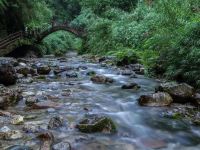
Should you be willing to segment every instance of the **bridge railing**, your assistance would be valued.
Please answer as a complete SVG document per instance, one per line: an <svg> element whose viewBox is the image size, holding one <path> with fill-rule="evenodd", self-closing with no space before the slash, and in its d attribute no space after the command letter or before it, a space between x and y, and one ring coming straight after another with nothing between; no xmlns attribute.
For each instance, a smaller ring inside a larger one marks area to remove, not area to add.
<svg viewBox="0 0 200 150"><path fill-rule="evenodd" d="M24 32L22 31L18 31L18 32L11 34L6 37L2 39L0 39L0 48L4 48L4 47L8 46L14 42L24 37Z"/></svg>

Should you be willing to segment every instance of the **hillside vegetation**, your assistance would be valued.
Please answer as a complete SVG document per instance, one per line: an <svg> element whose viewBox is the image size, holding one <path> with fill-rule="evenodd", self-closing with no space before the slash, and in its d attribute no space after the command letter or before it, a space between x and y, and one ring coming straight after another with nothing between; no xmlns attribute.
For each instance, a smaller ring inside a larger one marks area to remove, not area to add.
<svg viewBox="0 0 200 150"><path fill-rule="evenodd" d="M56 1L52 0L0 0L0 16L4 19L0 20L1 36L3 36L26 27L35 28L46 25L50 25L51 19L56 16L58 22L68 21L72 26L84 28L87 33L87 39L83 41L82 48L80 47L81 41L67 33L59 32L52 35L45 39L42 45L44 49L45 53L57 53L64 52L68 49L77 49L81 53L89 53L101 55L114 55L120 60L126 59L130 63L136 60L145 65L147 74L159 76L174 80L187 82L198 87L200 87L200 37L200 0L60 0Z"/></svg>

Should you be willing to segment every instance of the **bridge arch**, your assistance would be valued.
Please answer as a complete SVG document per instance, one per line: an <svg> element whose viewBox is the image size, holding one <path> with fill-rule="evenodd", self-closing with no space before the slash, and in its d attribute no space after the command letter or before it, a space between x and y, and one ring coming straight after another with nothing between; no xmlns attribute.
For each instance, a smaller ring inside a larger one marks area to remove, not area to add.
<svg viewBox="0 0 200 150"><path fill-rule="evenodd" d="M9 35L3 39L0 40L0 56L18 55L14 52L17 50L21 50L22 51L25 49L35 49L36 51L37 54L39 50L36 50L37 49L33 47L37 47L38 44L41 43L42 40L49 35L54 32L61 31L61 30L66 31L73 34L77 37L84 39L85 35L86 35L84 31L82 30L78 30L66 24L62 24L64 25L60 25L54 26L42 31L41 32L37 30L25 31L20 31ZM21 49L18 49L18 47L21 47ZM25 50L24 52L26 52Z"/></svg>
<svg viewBox="0 0 200 150"><path fill-rule="evenodd" d="M17 45L14 47L12 47L12 51L11 51L4 56L8 57L20 58L22 57L33 58L42 56L41 53L41 51L37 45L33 45L28 43L25 43L21 45Z"/></svg>
<svg viewBox="0 0 200 150"><path fill-rule="evenodd" d="M37 42L40 43L44 38L53 33L59 31L64 31L74 34L76 37L83 38L84 34L84 33L83 31L79 31L75 29L68 26L57 26L53 27L42 32L41 32L37 38Z"/></svg>

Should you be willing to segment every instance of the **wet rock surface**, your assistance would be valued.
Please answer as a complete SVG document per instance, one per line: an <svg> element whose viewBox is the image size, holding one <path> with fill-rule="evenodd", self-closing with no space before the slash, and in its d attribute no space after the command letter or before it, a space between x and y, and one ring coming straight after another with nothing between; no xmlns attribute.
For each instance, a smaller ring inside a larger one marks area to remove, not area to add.
<svg viewBox="0 0 200 150"><path fill-rule="evenodd" d="M1 128L0 131L0 139L5 140L14 140L21 139L23 136L22 132L18 130L12 130L5 126L6 127Z"/></svg>
<svg viewBox="0 0 200 150"><path fill-rule="evenodd" d="M139 99L139 104L143 106L169 106L173 101L172 97L167 93L159 92L158 93L146 95L142 95Z"/></svg>
<svg viewBox="0 0 200 150"><path fill-rule="evenodd" d="M77 56L76 53L69 53L61 58L57 58L50 56L42 58L20 59L8 59L14 70L23 69L17 73L17 80L16 84L8 87L1 86L0 99L2 108L7 110L0 110L0 149L12 149L17 150L26 149L41 150L39 149L80 150L107 150L164 149L184 149L188 147L190 149L199 148L200 139L199 126L199 111L197 105L171 103L170 106L166 106L171 99L166 100L167 94L162 94L152 97L152 93L155 93L155 89L160 83L152 79L143 76L143 66L138 64L117 67L113 65L112 58L103 58L91 56ZM166 107L141 107L138 103L140 95L151 95L149 100L143 104L158 105L157 102ZM195 91L193 98L198 99L198 91ZM40 73L37 72L42 65L44 67ZM19 96L24 99L15 99ZM127 70L123 75L122 70ZM28 72L34 69L34 73ZM77 78L73 73L78 74ZM92 77L95 81L90 81ZM123 85L125 89L121 89Z"/></svg>
<svg viewBox="0 0 200 150"><path fill-rule="evenodd" d="M51 118L48 125L48 129L53 129L61 127L64 125L64 119L62 117L58 116Z"/></svg>
<svg viewBox="0 0 200 150"><path fill-rule="evenodd" d="M199 109L200 108L189 105L179 104L174 104L173 103L172 108L169 109L164 112L163 111L163 116L167 118L173 119L174 120L178 120L187 121L187 123L192 124L198 126L200 126L200 114Z"/></svg>
<svg viewBox="0 0 200 150"><path fill-rule="evenodd" d="M23 127L23 131L26 133L39 133L44 130L40 127L40 126L32 124L25 124Z"/></svg>
<svg viewBox="0 0 200 150"><path fill-rule="evenodd" d="M75 72L69 72L65 74L67 75L66 76L69 78L77 78L78 76L79 75Z"/></svg>
<svg viewBox="0 0 200 150"><path fill-rule="evenodd" d="M104 133L115 133L117 131L116 127L114 123L110 118L104 116L92 115L87 116L89 115L87 115L83 120L78 123L76 127L82 132L89 133L101 132Z"/></svg>
<svg viewBox="0 0 200 150"><path fill-rule="evenodd" d="M14 67L12 67L14 66L8 63L1 63L0 61L0 84L2 84L6 85L6 86L15 84L17 79L17 75Z"/></svg>
<svg viewBox="0 0 200 150"><path fill-rule="evenodd" d="M35 97L31 96L33 97L30 96L26 98L25 104L30 107L36 103L40 101Z"/></svg>
<svg viewBox="0 0 200 150"><path fill-rule="evenodd" d="M200 93L198 92L199 93L195 93L193 96L193 101L197 107L200 107Z"/></svg>
<svg viewBox="0 0 200 150"><path fill-rule="evenodd" d="M174 101L174 102L181 103L192 102L192 100L194 93L194 88L185 83L180 84L174 83L165 83L161 84L158 88L158 91L163 91L168 93L173 97Z"/></svg>
<svg viewBox="0 0 200 150"><path fill-rule="evenodd" d="M97 76L93 76L91 79L91 81L93 81L94 83L101 84L105 84L112 83L115 81L113 79L102 75L95 75Z"/></svg>
<svg viewBox="0 0 200 150"><path fill-rule="evenodd" d="M52 148L53 143L54 141L54 137L52 133L50 132L45 132L39 135L38 136L38 137L42 142L40 149L43 150L51 150Z"/></svg>
<svg viewBox="0 0 200 150"><path fill-rule="evenodd" d="M45 65L39 65L37 68L37 73L41 75L46 75L50 73L51 69L49 66Z"/></svg>
<svg viewBox="0 0 200 150"><path fill-rule="evenodd" d="M22 97L21 92L19 89L13 89L5 87L0 85L0 109L5 109L10 106L14 105L18 103Z"/></svg>
<svg viewBox="0 0 200 150"><path fill-rule="evenodd" d="M71 150L71 146L69 142L63 142L53 145L53 150Z"/></svg>
<svg viewBox="0 0 200 150"><path fill-rule="evenodd" d="M14 126L15 125L23 124L24 120L24 117L20 115L16 115L12 116L12 118L11 122Z"/></svg>
<svg viewBox="0 0 200 150"><path fill-rule="evenodd" d="M127 84L122 85L122 87L120 88L125 89L135 89L136 90L142 88L136 83L131 83Z"/></svg>
<svg viewBox="0 0 200 150"><path fill-rule="evenodd" d="M125 69L127 70L123 70L122 69L121 74L127 76L135 75L135 72L131 70Z"/></svg>
<svg viewBox="0 0 200 150"><path fill-rule="evenodd" d="M20 74L21 74L27 77L29 75L33 75L31 76L37 75L37 71L31 67L24 63L18 63L20 64L16 67L15 68L17 73Z"/></svg>

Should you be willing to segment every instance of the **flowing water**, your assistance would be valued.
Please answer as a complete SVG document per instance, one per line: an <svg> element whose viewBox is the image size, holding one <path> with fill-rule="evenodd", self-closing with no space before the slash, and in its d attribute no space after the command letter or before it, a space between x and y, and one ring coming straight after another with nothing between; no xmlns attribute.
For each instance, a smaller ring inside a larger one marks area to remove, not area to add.
<svg viewBox="0 0 200 150"><path fill-rule="evenodd" d="M200 149L200 131L198 127L192 126L188 123L183 121L169 119L162 116L162 113L166 108L143 107L139 106L137 100L140 95L153 92L155 88L159 83L155 80L142 76L138 76L138 78L132 78L118 74L117 68L103 67L99 64L92 63L73 53L68 53L65 59L48 58L38 59L37 63L45 63L52 66L71 67L74 72L78 73L78 78L67 78L64 71L59 77L51 73L44 79L36 80L30 84L18 84L23 90L23 94L30 95L34 95L42 101L49 100L63 105L58 109L54 108L39 110L25 110L25 105L23 100L17 106L10 108L7 110L25 116L32 115L37 117L30 120L25 120L25 123L31 122L32 123L39 124L44 130L48 124L49 120L54 116L62 116L67 122L65 127L56 130L52 130L55 138L55 143L66 141L70 142L73 150L135 150L140 149L144 150L153 149L163 149L174 150L172 149L191 150ZM118 132L110 135L100 133L90 134L81 133L75 128L75 124L86 114L99 114L109 116L116 123ZM25 135L22 139L11 141L0 141L2 147L0 148L15 145L26 145L35 149L39 148L40 143L35 134L22 133ZM115 79L115 83L106 85L102 84L95 84L90 81L90 77L86 75L88 71L94 71L98 73ZM137 90L121 90L121 84L135 82L141 86L141 89ZM23 125L15 126L5 122L3 124L13 129L21 130Z"/></svg>

